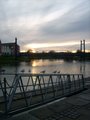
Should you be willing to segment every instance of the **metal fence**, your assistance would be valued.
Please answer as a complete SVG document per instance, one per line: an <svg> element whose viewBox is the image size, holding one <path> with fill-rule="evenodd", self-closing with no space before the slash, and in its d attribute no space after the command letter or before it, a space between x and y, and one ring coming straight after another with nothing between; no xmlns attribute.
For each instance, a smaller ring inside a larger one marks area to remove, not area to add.
<svg viewBox="0 0 90 120"><path fill-rule="evenodd" d="M41 105L59 98L67 96L73 94L82 90L84 90L85 85L84 80L84 78L82 74L62 74L58 73L48 74L28 74L22 73L24 74L4 74L0 75L0 111L1 111L6 114L15 113L20 112L18 111L23 111L31 108L34 107Z"/></svg>

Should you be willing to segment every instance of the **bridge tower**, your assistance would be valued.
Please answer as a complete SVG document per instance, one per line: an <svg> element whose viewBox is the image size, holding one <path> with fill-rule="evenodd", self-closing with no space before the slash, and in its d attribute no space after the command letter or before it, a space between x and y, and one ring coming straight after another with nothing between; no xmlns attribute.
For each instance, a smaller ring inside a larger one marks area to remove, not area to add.
<svg viewBox="0 0 90 120"><path fill-rule="evenodd" d="M82 41L81 39L80 44L80 51L85 53L85 48L86 50L85 45L85 40Z"/></svg>

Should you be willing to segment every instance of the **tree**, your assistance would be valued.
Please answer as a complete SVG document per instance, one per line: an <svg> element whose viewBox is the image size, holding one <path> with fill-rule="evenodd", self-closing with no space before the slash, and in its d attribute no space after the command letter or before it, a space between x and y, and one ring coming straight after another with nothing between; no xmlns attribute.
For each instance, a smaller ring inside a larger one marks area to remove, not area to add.
<svg viewBox="0 0 90 120"><path fill-rule="evenodd" d="M50 50L49 53L55 53L55 51L54 50Z"/></svg>
<svg viewBox="0 0 90 120"><path fill-rule="evenodd" d="M80 50L75 51L78 53L79 53L83 52Z"/></svg>
<svg viewBox="0 0 90 120"><path fill-rule="evenodd" d="M33 51L34 50L31 49L27 50L27 53L32 53Z"/></svg>

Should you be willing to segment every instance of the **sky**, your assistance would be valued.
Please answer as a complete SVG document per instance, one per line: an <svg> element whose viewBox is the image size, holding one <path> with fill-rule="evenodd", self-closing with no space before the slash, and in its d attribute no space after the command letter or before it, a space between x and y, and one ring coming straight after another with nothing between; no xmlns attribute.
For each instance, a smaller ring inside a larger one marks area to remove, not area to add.
<svg viewBox="0 0 90 120"><path fill-rule="evenodd" d="M32 49L38 51L47 51L51 50L62 51L73 51L79 49L80 44L80 40L86 39L86 49L90 51L90 0L0 0L0 39L2 43L7 42L13 42L16 36L18 40L18 44L20 45L21 51L27 51L28 49Z"/></svg>

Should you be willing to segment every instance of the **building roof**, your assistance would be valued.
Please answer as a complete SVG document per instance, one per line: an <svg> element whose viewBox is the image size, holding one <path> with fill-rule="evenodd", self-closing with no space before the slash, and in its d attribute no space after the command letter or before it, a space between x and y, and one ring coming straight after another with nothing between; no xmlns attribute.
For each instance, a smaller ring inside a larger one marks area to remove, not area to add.
<svg viewBox="0 0 90 120"><path fill-rule="evenodd" d="M14 45L16 43L0 43L3 45Z"/></svg>
<svg viewBox="0 0 90 120"><path fill-rule="evenodd" d="M1 45L6 46L11 46L16 44L14 43L1 43ZM19 46L18 43L17 46Z"/></svg>

